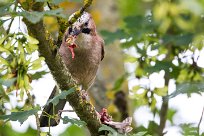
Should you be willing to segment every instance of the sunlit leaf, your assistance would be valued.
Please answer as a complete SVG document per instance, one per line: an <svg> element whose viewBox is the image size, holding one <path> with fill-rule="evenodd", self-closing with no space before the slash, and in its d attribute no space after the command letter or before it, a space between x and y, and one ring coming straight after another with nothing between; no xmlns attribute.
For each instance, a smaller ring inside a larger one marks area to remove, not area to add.
<svg viewBox="0 0 204 136"><path fill-rule="evenodd" d="M151 103L150 107L152 111L155 109L157 101L155 97L152 97L151 99Z"/></svg>
<svg viewBox="0 0 204 136"><path fill-rule="evenodd" d="M0 47L0 52L7 52L5 53L10 54L10 51L7 49L1 46Z"/></svg>
<svg viewBox="0 0 204 136"><path fill-rule="evenodd" d="M126 55L125 58L124 62L125 61L126 62L133 63L137 61L137 58L133 56L129 55Z"/></svg>
<svg viewBox="0 0 204 136"><path fill-rule="evenodd" d="M158 95L159 96L166 96L167 95L168 87L166 86L162 88L156 88L154 91L154 93Z"/></svg>
<svg viewBox="0 0 204 136"><path fill-rule="evenodd" d="M0 41L0 45L3 46L1 44L4 42L7 37L5 36L1 38Z"/></svg>
<svg viewBox="0 0 204 136"><path fill-rule="evenodd" d="M167 116L167 118L171 123L173 126L173 118L177 111L173 109L168 109Z"/></svg>
<svg viewBox="0 0 204 136"><path fill-rule="evenodd" d="M31 66L29 67L33 70L36 70L42 67L42 62L44 59L44 57L41 57L37 59L32 62L31 61Z"/></svg>
<svg viewBox="0 0 204 136"><path fill-rule="evenodd" d="M7 62L4 58L0 57L0 64L9 65L8 60Z"/></svg>
<svg viewBox="0 0 204 136"><path fill-rule="evenodd" d="M38 44L40 42L38 40L28 35L25 35L26 39L27 37L28 43L33 44Z"/></svg>
<svg viewBox="0 0 204 136"><path fill-rule="evenodd" d="M24 84L25 82L24 86L27 91L31 89L29 78L27 74L25 74L24 77Z"/></svg>
<svg viewBox="0 0 204 136"><path fill-rule="evenodd" d="M127 75L125 75L127 74L123 75L118 79L115 81L114 86L112 90L116 91L120 91L119 90L124 82L125 82Z"/></svg>

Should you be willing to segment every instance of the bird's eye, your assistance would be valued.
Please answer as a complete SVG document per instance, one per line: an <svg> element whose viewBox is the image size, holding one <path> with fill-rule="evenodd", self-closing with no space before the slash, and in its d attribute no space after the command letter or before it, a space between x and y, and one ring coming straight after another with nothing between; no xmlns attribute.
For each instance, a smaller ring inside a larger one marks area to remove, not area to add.
<svg viewBox="0 0 204 136"><path fill-rule="evenodd" d="M86 21L84 25L87 26L88 24L88 20L87 23Z"/></svg>
<svg viewBox="0 0 204 136"><path fill-rule="evenodd" d="M92 29L87 28L83 28L82 31L82 33L89 34L90 34L91 30Z"/></svg>
<svg viewBox="0 0 204 136"><path fill-rule="evenodd" d="M72 32L72 28L71 26L68 30L69 34Z"/></svg>

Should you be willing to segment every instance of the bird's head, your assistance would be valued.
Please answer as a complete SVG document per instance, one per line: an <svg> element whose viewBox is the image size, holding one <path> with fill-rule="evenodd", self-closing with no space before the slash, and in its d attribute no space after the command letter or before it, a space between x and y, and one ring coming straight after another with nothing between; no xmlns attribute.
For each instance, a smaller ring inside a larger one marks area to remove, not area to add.
<svg viewBox="0 0 204 136"><path fill-rule="evenodd" d="M76 36L80 35L78 34L94 35L96 34L96 27L94 21L89 13L85 12L83 12L83 13L76 21L76 22L71 25L68 29L68 31L69 35ZM71 18L73 15L70 16L70 17Z"/></svg>
<svg viewBox="0 0 204 136"><path fill-rule="evenodd" d="M94 21L89 13L85 12L83 12L83 14L69 27L68 28L64 36L64 38L63 42L65 42L65 44L70 50L72 54L72 58L74 58L74 48L76 47L87 48L92 48L92 41L96 39L97 32L96 31L96 27ZM69 17L72 18L74 14Z"/></svg>

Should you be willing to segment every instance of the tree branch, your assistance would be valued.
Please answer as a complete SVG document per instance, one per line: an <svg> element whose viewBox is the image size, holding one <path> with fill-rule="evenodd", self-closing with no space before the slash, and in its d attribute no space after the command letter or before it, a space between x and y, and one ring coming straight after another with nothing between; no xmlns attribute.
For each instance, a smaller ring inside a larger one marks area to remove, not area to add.
<svg viewBox="0 0 204 136"><path fill-rule="evenodd" d="M49 37L48 32L47 34L43 24L43 20L35 24L30 23L30 22L25 19L23 19L23 20L27 26L27 27L29 34L38 39L39 43L39 51L40 55L44 57L47 64L52 74L58 85L61 90L67 90L74 86L76 86L76 83L71 76L71 75L62 60L59 54L53 51L52 48L54 46L53 42ZM87 126L92 136L98 136L98 130L101 125L94 107L87 101L83 99L81 94L80 91L75 91L75 92L69 95L67 99L75 111L79 118L87 123ZM33 9L36 11L41 11L43 8L43 3L35 2L37 3L33 4Z"/></svg>

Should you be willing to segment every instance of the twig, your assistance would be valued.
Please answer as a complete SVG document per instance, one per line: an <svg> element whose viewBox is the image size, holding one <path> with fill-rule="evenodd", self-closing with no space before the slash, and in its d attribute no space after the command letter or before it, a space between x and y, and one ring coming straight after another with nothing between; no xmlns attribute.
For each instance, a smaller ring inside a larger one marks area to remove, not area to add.
<svg viewBox="0 0 204 136"><path fill-rule="evenodd" d="M164 134L163 130L164 130L166 122L168 107L168 101L164 101L163 99L163 101L160 112L160 122L158 130L158 134L159 136L163 136Z"/></svg>
<svg viewBox="0 0 204 136"><path fill-rule="evenodd" d="M14 18L12 18L8 26L8 28L6 32L8 34L9 34L11 26L14 20Z"/></svg>
<svg viewBox="0 0 204 136"><path fill-rule="evenodd" d="M74 110L59 110L58 113L58 115L62 113L63 112L74 112Z"/></svg>
<svg viewBox="0 0 204 136"><path fill-rule="evenodd" d="M197 131L197 132L199 135L200 127L204 113L204 105L203 108L202 113L198 124Z"/></svg>
<svg viewBox="0 0 204 136"><path fill-rule="evenodd" d="M40 136L40 123L39 118L37 112L35 115L37 128L37 135ZM32 97L33 96L31 96L29 91L26 91L28 98L33 109L34 107L35 109L34 101Z"/></svg>
<svg viewBox="0 0 204 136"><path fill-rule="evenodd" d="M11 26L14 20L14 19L13 17L10 23L9 22L8 28L6 32L8 34L9 34ZM16 11L18 4L18 0L16 0L15 3L14 11Z"/></svg>

